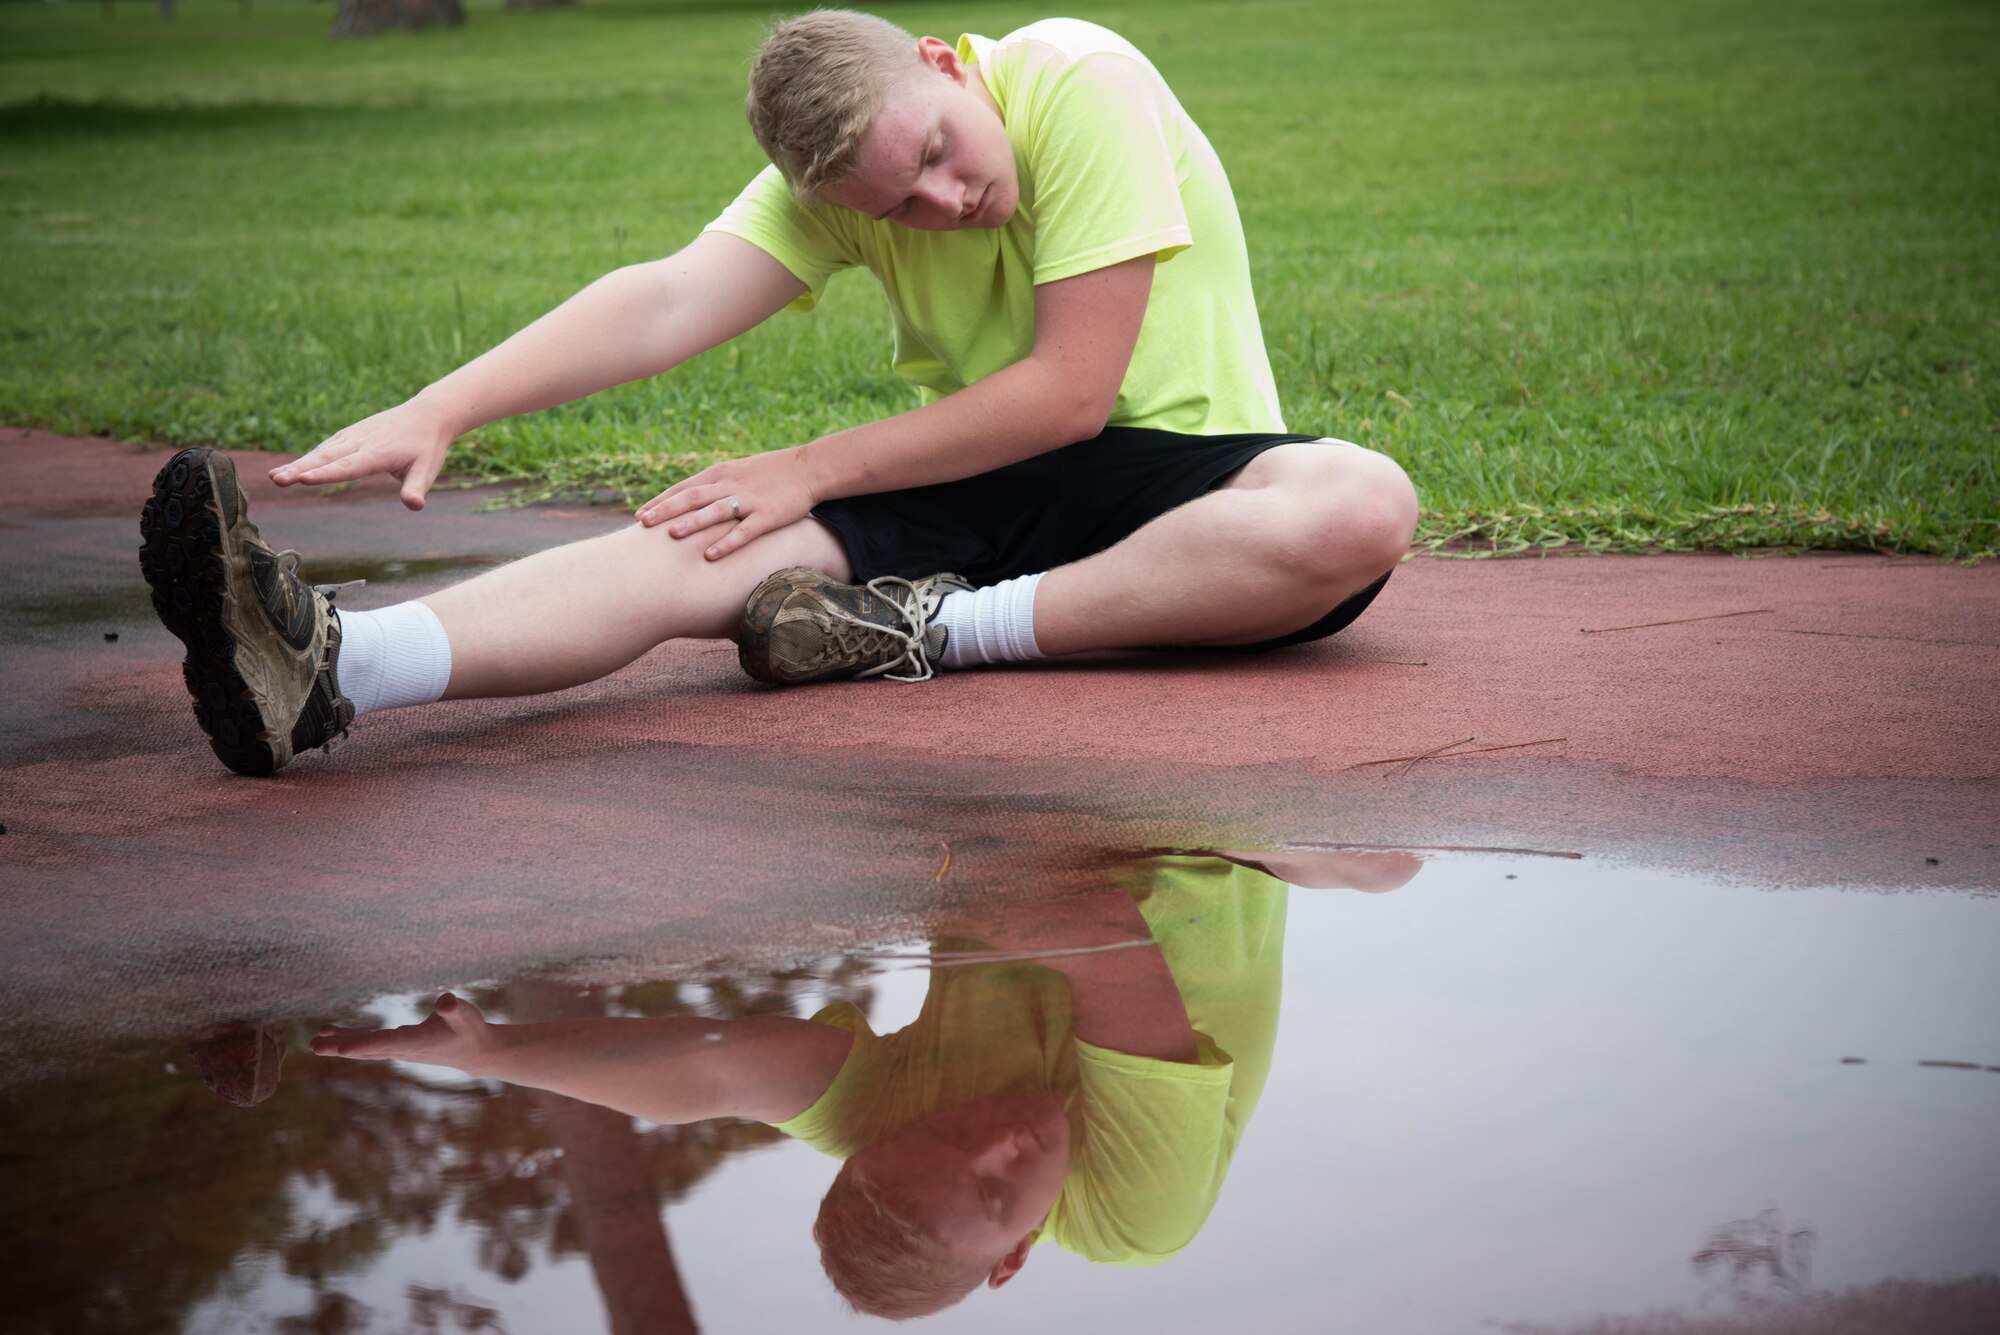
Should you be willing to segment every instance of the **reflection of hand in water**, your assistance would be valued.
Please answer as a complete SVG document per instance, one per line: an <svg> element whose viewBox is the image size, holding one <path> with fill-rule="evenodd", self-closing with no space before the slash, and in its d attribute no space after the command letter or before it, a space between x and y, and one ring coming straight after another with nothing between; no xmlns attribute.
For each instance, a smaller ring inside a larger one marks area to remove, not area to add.
<svg viewBox="0 0 2000 1335"><path fill-rule="evenodd" d="M318 1055L365 1060L392 1059L447 1066L473 1074L494 1045L494 1029L476 1007L448 992L439 997L431 1015L418 1024L378 1031L330 1025L311 1041L311 1050Z"/></svg>
<svg viewBox="0 0 2000 1335"><path fill-rule="evenodd" d="M1405 852L1313 849L1289 849L1272 852L1232 850L1218 850L1216 855L1244 865L1260 868L1289 884L1307 889L1351 888L1367 893L1382 893L1400 888L1416 876L1425 864L1421 858Z"/></svg>

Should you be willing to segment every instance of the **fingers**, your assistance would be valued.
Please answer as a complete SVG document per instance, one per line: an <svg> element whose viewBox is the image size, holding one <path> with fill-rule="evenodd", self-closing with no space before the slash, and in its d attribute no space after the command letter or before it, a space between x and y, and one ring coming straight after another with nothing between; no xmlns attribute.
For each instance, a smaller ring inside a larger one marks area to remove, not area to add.
<svg viewBox="0 0 2000 1335"><path fill-rule="evenodd" d="M373 451L357 450L342 457L301 470L294 475L296 481L311 485L348 481L385 470L385 463Z"/></svg>
<svg viewBox="0 0 2000 1335"><path fill-rule="evenodd" d="M739 501L733 497L723 497L684 514L670 523L669 534L678 539L718 525L735 523L746 517Z"/></svg>
<svg viewBox="0 0 2000 1335"><path fill-rule="evenodd" d="M745 508L740 498L732 494L709 500L706 494L720 488L702 488L658 503L666 512L654 516L650 523L669 522L669 536L679 539L720 526L728 526L725 532L706 549L703 556L711 561L720 559L766 531L769 526L760 522L755 510Z"/></svg>
<svg viewBox="0 0 2000 1335"><path fill-rule="evenodd" d="M708 470L704 469L668 487L637 511L638 522L650 527L680 512L684 506L676 507L676 500L685 501L687 492L700 485Z"/></svg>
<svg viewBox="0 0 2000 1335"><path fill-rule="evenodd" d="M464 1032L486 1023L482 1012L472 1003L462 1000L451 992L441 994L434 1006L433 1016L441 1019L455 1031Z"/></svg>
<svg viewBox="0 0 2000 1335"><path fill-rule="evenodd" d="M644 526L653 527L716 502L726 493L719 484L690 485L692 479L671 487L639 510L638 519Z"/></svg>
<svg viewBox="0 0 2000 1335"><path fill-rule="evenodd" d="M740 497L718 485L710 485L671 495L664 494L639 511L639 521L650 528L668 522L671 537L681 538L719 524L730 523L749 517L750 510Z"/></svg>
<svg viewBox="0 0 2000 1335"><path fill-rule="evenodd" d="M415 1061L448 1059L452 1053L462 1051L465 1039L476 1043L487 1022L478 1008L448 992L439 997L430 1016L418 1023L384 1030L328 1025L308 1043L314 1054L361 1060L384 1060L398 1057Z"/></svg>
<svg viewBox="0 0 2000 1335"><path fill-rule="evenodd" d="M402 503L411 511L420 511L425 507L427 494L442 468L443 455L432 457L420 457L410 468L404 478L401 493Z"/></svg>
<svg viewBox="0 0 2000 1335"><path fill-rule="evenodd" d="M679 490L670 489L643 506L638 514L639 522L651 528L666 523L671 537L682 538L720 526L729 526L704 552L705 559L713 561L724 557L775 527L759 518L759 510L745 504L741 496L716 483Z"/></svg>
<svg viewBox="0 0 2000 1335"><path fill-rule="evenodd" d="M745 514L743 520L737 523L707 549L704 554L705 558L711 561L719 560L742 547L767 530L759 524L754 515Z"/></svg>
<svg viewBox="0 0 2000 1335"><path fill-rule="evenodd" d="M304 475L320 467L350 455L360 449L360 445L341 434L337 434L300 458L270 470L269 475L278 486L288 486L304 480Z"/></svg>
<svg viewBox="0 0 2000 1335"><path fill-rule="evenodd" d="M309 1049L317 1055L342 1057L360 1060L383 1060L393 1055L395 1030L377 1032L370 1030L333 1026L329 1026L309 1041Z"/></svg>

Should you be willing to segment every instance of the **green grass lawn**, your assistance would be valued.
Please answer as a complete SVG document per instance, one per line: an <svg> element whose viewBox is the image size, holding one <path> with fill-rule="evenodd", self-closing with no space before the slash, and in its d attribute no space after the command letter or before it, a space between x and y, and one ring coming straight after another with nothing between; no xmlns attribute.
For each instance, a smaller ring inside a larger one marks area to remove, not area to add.
<svg viewBox="0 0 2000 1335"><path fill-rule="evenodd" d="M2000 10L1984 0L1409 0L1086 3L1052 10L1009 3L893 5L884 12L917 32L998 34L1054 11L1120 29L1153 57L1229 164L1249 236L1267 339L1291 426L1348 437L1398 457L1425 498L1423 539L1464 549L1868 546L1977 558L2000 546ZM415 391L618 264L672 252L714 215L763 161L739 114L746 59L773 4L590 0L571 12L509 13L477 0L465 29L333 44L326 2L187 0L171 24L143 3L0 3L0 421L141 439L298 449ZM888 320L872 280L848 275L814 316L787 316L660 379L477 431L454 451L456 471L570 492L606 485L639 497L712 458L796 442L915 402L887 370Z"/></svg>

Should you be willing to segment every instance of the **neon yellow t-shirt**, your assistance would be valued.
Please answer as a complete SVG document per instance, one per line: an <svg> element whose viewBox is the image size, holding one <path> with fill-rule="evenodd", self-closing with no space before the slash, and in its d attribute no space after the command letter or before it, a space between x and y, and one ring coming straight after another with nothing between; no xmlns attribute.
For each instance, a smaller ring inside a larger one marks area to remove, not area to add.
<svg viewBox="0 0 2000 1335"><path fill-rule="evenodd" d="M1004 228L924 232L829 204L802 209L774 166L761 173L707 229L739 236L771 254L809 288L793 305L810 310L835 272L857 266L874 272L889 299L895 327L894 370L931 402L1018 361L1032 351L1034 287L1152 253L1159 262L1139 339L1108 423L1205 435L1285 430L1257 315L1241 223L1221 160L1150 62L1118 34L1081 20L1051 18L993 40L970 34L958 39L960 57L978 66L1001 112L1020 174L1020 206Z"/></svg>
<svg viewBox="0 0 2000 1335"><path fill-rule="evenodd" d="M1058 973L1028 963L936 970L918 1018L903 1029L878 1036L852 1003L834 1003L812 1018L850 1032L855 1040L839 1072L815 1104L777 1128L842 1160L930 1113L984 1096L1053 1093L1064 1096L1071 1124L1071 1163L1041 1238L1096 1261L1130 1265L1157 1264L1189 1245L1215 1205L1237 1143L1268 1078L1282 984L1282 940L1288 887L1266 874L1213 858L1167 858L1146 863L1133 889L1180 992L1198 1041L1196 1063L1167 1062L1103 1049L1075 1038L1067 983Z"/></svg>

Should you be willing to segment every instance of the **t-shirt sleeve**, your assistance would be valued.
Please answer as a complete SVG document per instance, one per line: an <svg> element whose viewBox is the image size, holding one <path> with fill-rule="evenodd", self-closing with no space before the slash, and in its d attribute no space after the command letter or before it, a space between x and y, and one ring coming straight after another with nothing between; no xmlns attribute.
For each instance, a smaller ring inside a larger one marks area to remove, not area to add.
<svg viewBox="0 0 2000 1335"><path fill-rule="evenodd" d="M1217 1198L1229 1161L1226 1116L1232 1077L1231 1059L1197 1030L1198 1055L1196 1063L1174 1063L1120 1053L1077 1040L1084 1149L1082 1162L1074 1162L1063 1192L1060 1241L1067 1248L1097 1261L1131 1265L1156 1264L1186 1247L1204 1224Z"/></svg>
<svg viewBox="0 0 2000 1335"><path fill-rule="evenodd" d="M813 1104L790 1119L772 1124L775 1129L832 1156L844 1159L859 1146L853 1142L851 1119L843 1116L843 1105L854 1086L865 1082L862 1074L879 1056L881 1040L873 1031L862 1012L850 1002L835 1001L811 1016L812 1022L847 1031L854 1039L836 1076Z"/></svg>
<svg viewBox="0 0 2000 1335"><path fill-rule="evenodd" d="M1097 53L1070 61L1044 47L1025 56L1021 71L1028 165L1033 181L1034 283L1040 285L1150 254L1163 261L1189 247L1193 240L1179 188L1172 97L1158 76L1139 60L1117 53Z"/></svg>
<svg viewBox="0 0 2000 1335"><path fill-rule="evenodd" d="M799 204L776 166L767 166L705 230L735 235L766 251L808 288L786 308L808 312L815 306L832 274L858 263L850 242L841 234L839 209L809 209Z"/></svg>

